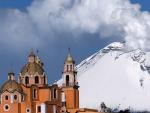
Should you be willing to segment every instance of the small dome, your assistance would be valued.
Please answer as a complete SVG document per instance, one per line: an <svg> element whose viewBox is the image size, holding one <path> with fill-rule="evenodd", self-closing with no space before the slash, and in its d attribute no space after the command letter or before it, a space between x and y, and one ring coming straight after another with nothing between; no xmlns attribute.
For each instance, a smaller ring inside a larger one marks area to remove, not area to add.
<svg viewBox="0 0 150 113"><path fill-rule="evenodd" d="M69 63L74 63L73 57L72 57L70 53L69 53L66 59L66 62Z"/></svg>
<svg viewBox="0 0 150 113"><path fill-rule="evenodd" d="M23 91L21 86L14 80L9 80L7 81L3 84L1 88L1 92L6 91L12 92L16 91L21 92Z"/></svg>
<svg viewBox="0 0 150 113"><path fill-rule="evenodd" d="M73 63L74 64L75 63L71 54L70 48L68 48L68 54L65 62L68 63Z"/></svg>
<svg viewBox="0 0 150 113"><path fill-rule="evenodd" d="M43 67L42 67L38 64L35 62L31 63L29 62L22 68L21 73L23 75L25 75L27 73L31 75L31 74L35 74L36 72L41 75L45 72L44 71Z"/></svg>
<svg viewBox="0 0 150 113"><path fill-rule="evenodd" d="M72 57L69 53L66 60L68 62L72 62L73 60L73 58Z"/></svg>

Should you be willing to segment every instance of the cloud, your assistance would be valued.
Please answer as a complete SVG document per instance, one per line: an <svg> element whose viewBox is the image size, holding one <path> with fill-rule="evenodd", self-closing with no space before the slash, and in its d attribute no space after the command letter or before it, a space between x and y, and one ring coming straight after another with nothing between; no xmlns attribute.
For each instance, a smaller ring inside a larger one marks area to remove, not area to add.
<svg viewBox="0 0 150 113"><path fill-rule="evenodd" d="M5 11L5 14L1 15L0 24L1 43L20 44L17 46L25 46L25 43L30 44L36 46L40 46L42 42L49 40L61 39L61 34L66 34L72 37L79 37L81 38L80 34L84 33L97 34L98 32L100 39L101 37L106 38L118 37L122 40L125 40L127 45L132 48L140 48L144 50L150 50L150 39L149 35L150 29L150 16L149 12L142 12L140 9L140 5L136 4L131 4L130 0L34 0L32 4L28 7L26 12L23 12L17 9Z"/></svg>

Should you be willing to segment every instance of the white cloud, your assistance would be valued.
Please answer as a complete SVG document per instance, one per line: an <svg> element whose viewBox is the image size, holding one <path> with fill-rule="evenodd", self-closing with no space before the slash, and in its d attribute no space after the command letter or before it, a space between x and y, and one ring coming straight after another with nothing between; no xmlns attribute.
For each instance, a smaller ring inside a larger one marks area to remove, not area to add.
<svg viewBox="0 0 150 113"><path fill-rule="evenodd" d="M136 4L131 4L129 0L34 0L32 4L27 8L27 12L22 12L18 10L12 10L6 11L8 15L5 15L5 20L1 18L0 24L1 24L0 28L1 38L5 37L9 39L3 41L13 40L9 42L17 43L34 42L35 45L39 45L46 37L51 39L58 38L57 33L67 33L71 35L74 34L79 34L83 32L87 32L93 34L98 33L102 36L99 37L115 37L113 36L119 37L127 42L128 46L135 48L140 48L146 50L150 50L150 40L149 36L150 28L150 14L147 12L140 12L140 5Z"/></svg>
<svg viewBox="0 0 150 113"><path fill-rule="evenodd" d="M28 46L32 44L32 46L36 46L36 44L39 43L39 39L36 31L34 28L33 24L26 13L23 13L16 9L17 10L9 10L7 11L7 15L5 15L3 19L2 17L0 20L0 43L3 44L8 44L5 46L12 45L17 47L17 48L22 46L24 43L29 44L25 46ZM35 41L36 43L34 43Z"/></svg>

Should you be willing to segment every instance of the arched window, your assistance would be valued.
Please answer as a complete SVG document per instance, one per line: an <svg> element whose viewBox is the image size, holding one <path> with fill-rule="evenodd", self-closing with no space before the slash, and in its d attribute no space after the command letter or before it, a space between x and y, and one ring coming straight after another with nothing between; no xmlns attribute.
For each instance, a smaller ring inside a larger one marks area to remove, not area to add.
<svg viewBox="0 0 150 113"><path fill-rule="evenodd" d="M17 100L17 95L14 95L14 100Z"/></svg>
<svg viewBox="0 0 150 113"><path fill-rule="evenodd" d="M37 76L35 76L35 84L38 84L39 82L39 77Z"/></svg>
<svg viewBox="0 0 150 113"><path fill-rule="evenodd" d="M74 73L74 84L76 81L76 75Z"/></svg>
<svg viewBox="0 0 150 113"><path fill-rule="evenodd" d="M67 71L69 71L69 65L67 65Z"/></svg>
<svg viewBox="0 0 150 113"><path fill-rule="evenodd" d="M36 99L37 97L37 90L35 89L33 89L33 99Z"/></svg>
<svg viewBox="0 0 150 113"><path fill-rule="evenodd" d="M9 100L7 99L9 98L7 94L5 97L5 100Z"/></svg>
<svg viewBox="0 0 150 113"><path fill-rule="evenodd" d="M44 75L44 84L46 84L46 77Z"/></svg>
<svg viewBox="0 0 150 113"><path fill-rule="evenodd" d="M72 65L70 65L70 71L72 71Z"/></svg>
<svg viewBox="0 0 150 113"><path fill-rule="evenodd" d="M66 78L66 86L69 86L69 75L67 75Z"/></svg>
<svg viewBox="0 0 150 113"><path fill-rule="evenodd" d="M57 91L54 87L53 94L54 99L57 98Z"/></svg>
<svg viewBox="0 0 150 113"><path fill-rule="evenodd" d="M27 75L25 78L25 84L29 84L29 77Z"/></svg>

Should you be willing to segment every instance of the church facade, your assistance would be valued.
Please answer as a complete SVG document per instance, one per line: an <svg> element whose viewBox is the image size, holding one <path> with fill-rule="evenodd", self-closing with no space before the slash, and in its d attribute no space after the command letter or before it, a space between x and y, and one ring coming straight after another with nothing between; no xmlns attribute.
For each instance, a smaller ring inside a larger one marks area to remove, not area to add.
<svg viewBox="0 0 150 113"><path fill-rule="evenodd" d="M68 55L65 60L63 74L62 73L63 82L61 86L58 86L58 85L54 83L53 85L48 85L47 81L47 77L45 73L43 63L37 55L35 55L33 51L29 53L27 65L26 63L21 70L21 71L17 81L15 78L15 74L12 72L8 73L8 80L1 86L0 93L0 113L77 113L79 110L79 91L78 89L79 87L76 80L76 75L77 73L75 69L75 63L70 53Z"/></svg>

